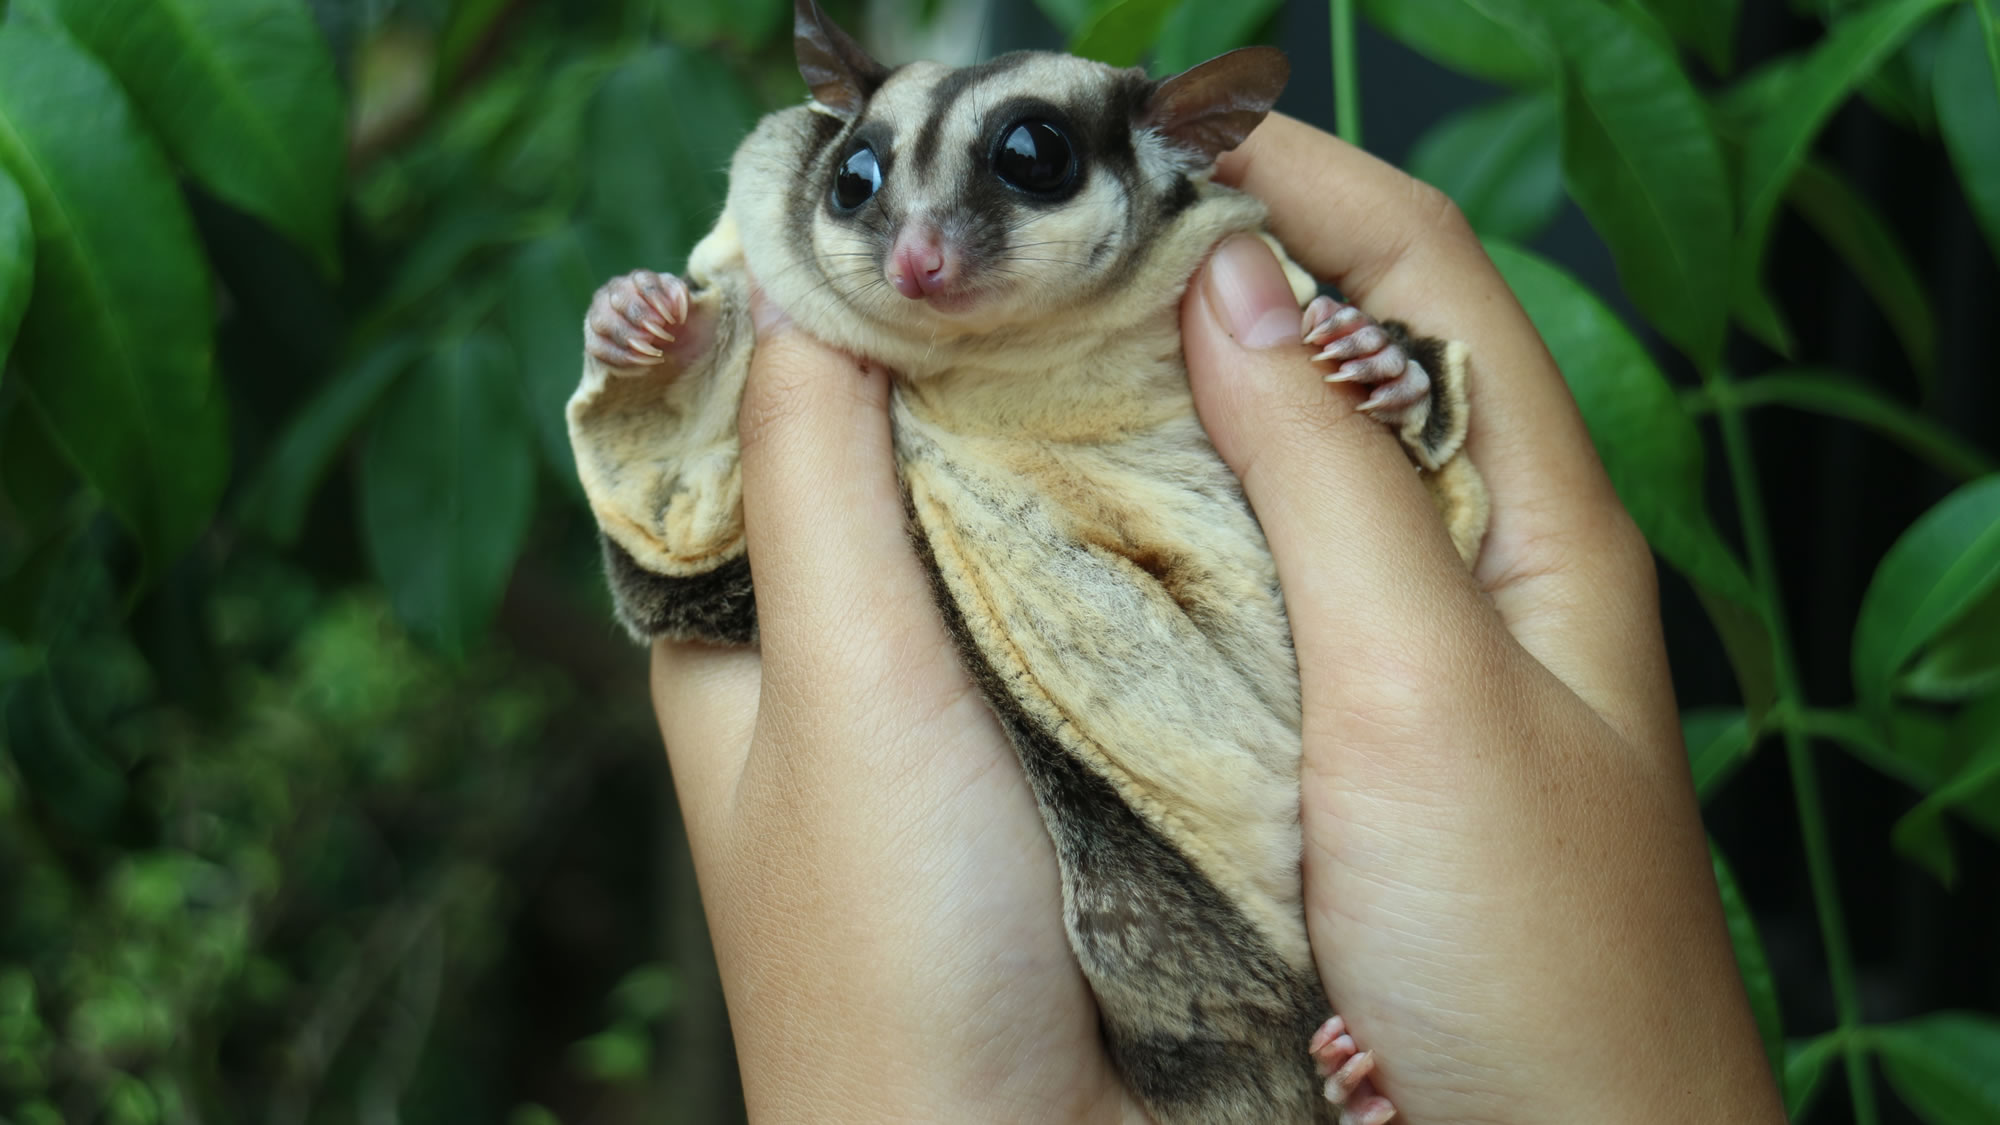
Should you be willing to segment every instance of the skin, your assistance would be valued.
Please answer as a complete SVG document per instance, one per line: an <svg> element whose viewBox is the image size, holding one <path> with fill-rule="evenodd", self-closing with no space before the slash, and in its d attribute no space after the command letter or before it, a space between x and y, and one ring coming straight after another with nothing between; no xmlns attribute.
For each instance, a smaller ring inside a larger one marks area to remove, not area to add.
<svg viewBox="0 0 2000 1125"><path fill-rule="evenodd" d="M1651 555L1612 491L1554 363L1463 220L1440 193L1308 126L1274 115L1217 172L1271 204L1274 231L1302 263L1375 314L1473 344L1470 454L1491 488L1494 520L1475 572L1465 572L1394 438L1356 409L1366 389L1329 383L1298 339L1298 311L1266 250L1249 240L1226 244L1191 286L1181 311L1191 379L1202 420L1266 528L1292 618L1304 689L1303 821L1307 927L1332 1004L1378 1061L1375 1082L1408 1123L1783 1121L1782 1108L1734 969L1683 751L1660 632ZM761 653L661 643L654 648L654 695L719 957L750 1111L758 1121L1141 1121L1100 1048L1093 1005L1063 937L1055 859L1013 754L959 664L903 530L881 373L806 339L766 308L742 413L744 501L762 632Z"/></svg>

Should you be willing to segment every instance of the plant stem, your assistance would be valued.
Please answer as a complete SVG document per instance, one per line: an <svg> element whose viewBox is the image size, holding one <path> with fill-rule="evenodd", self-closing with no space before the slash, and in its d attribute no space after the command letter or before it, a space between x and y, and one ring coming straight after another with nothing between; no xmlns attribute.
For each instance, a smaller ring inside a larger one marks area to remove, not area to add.
<svg viewBox="0 0 2000 1125"><path fill-rule="evenodd" d="M1873 429L1960 480L1968 480L1996 471L1993 459L1921 413L1856 384L1848 377L1837 371L1800 368L1772 373L1727 384L1726 397L1743 408L1777 405L1819 414ZM1718 399L1707 387L1681 392L1682 407L1696 416L1716 410Z"/></svg>
<svg viewBox="0 0 2000 1125"><path fill-rule="evenodd" d="M1331 48L1337 134L1344 140L1358 148L1362 145L1359 92L1355 42L1355 19L1352 0L1330 0Z"/></svg>
<svg viewBox="0 0 2000 1125"><path fill-rule="evenodd" d="M1861 1027L1861 1013L1852 955L1845 927L1816 766L1809 749L1809 739L1799 723L1786 722L1783 733L1812 890L1838 1016L1842 1054L1857 1125L1878 1125L1879 1115ZM1760 484L1748 437L1743 407L1727 377L1716 371L1703 372L1704 387L1716 408L1754 580L1761 595L1771 638L1778 707L1794 715L1805 713L1805 704L1789 635Z"/></svg>

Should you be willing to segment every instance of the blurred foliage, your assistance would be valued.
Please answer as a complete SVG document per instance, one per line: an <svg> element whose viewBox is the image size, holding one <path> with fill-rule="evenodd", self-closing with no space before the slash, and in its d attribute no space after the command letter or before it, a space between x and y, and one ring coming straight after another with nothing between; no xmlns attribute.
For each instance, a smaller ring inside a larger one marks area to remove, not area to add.
<svg viewBox="0 0 2000 1125"><path fill-rule="evenodd" d="M662 1074L661 1025L692 1004L686 972L630 942L592 1013L546 1046L573 1085L515 1075L487 1032L515 915L548 883L550 838L625 754L652 755L638 681L606 678L635 660L610 629L560 410L575 381L578 317L602 278L639 266L673 267L715 216L734 144L762 110L797 99L783 0L0 0L0 997L0 1121L56 1122L507 1120L715 1118L672 1098L616 1099ZM2000 254L2000 51L1994 0L1794 0L1824 34L1739 73L1737 0L1360 0L1370 23L1445 66L1511 89L1436 126L1411 163L1460 202L1562 365L1621 495L1661 557L1696 586L1737 671L1744 705L1689 713L1685 729L1701 793L1718 793L1763 746L1781 743L1799 789L1840 1025L1788 1043L1757 927L1720 851L1715 866L1758 1022L1796 1110L1843 1060L1859 1120L1875 1119L1867 1057L1927 1122L1999 1122L2000 1033L1990 1017L1948 1012L1879 1027L1861 1021L1807 742L1826 741L1924 795L1893 836L1900 853L1951 881L1956 825L2000 838L2000 500L1993 462L1898 386L1784 363L1746 379L1723 366L1743 338L1791 354L1789 319L1764 282L1776 216L1794 209L1859 277L1901 339L1920 395L1933 383L1940 315L1892 224L1813 148L1831 113L1856 97L1948 153L1982 229ZM1890 549L1859 611L1850 706L1816 706L1802 696L1743 414L1773 404L1866 425L1963 483ZM1078 51L1175 70L1268 30L1277 0L1037 0ZM1623 297L1676 352L1666 355L1566 270L1521 248L1573 201L1616 259ZM1739 534L1725 534L1706 506L1716 463L1738 497ZM873 4L895 21L922 23L950 4ZM862 27L857 4L828 3L837 20Z"/></svg>
<svg viewBox="0 0 2000 1125"><path fill-rule="evenodd" d="M680 969L653 962L648 934L599 942L627 973L580 1023L540 1038L554 1072L495 1081L528 1047L487 1033L519 998L492 993L530 897L576 895L544 882L586 794L633 756L660 775L635 654L610 626L560 412L577 370L577 325L591 289L610 272L680 259L719 209L728 152L765 106L794 95L784 0L642 0L591 6L497 0L15 0L0 23L0 1123L51 1122L557 1120L562 1106L617 1120L657 1066L655 1040L679 1003Z"/></svg>
<svg viewBox="0 0 2000 1125"><path fill-rule="evenodd" d="M0 866L10 872L9 909L0 929L0 1089L59 1108L65 1120L304 1119L320 1098L360 1105L400 1097L411 1081L443 991L461 989L492 965L509 893L507 863L524 851L524 838L581 779L578 764L552 771L539 742L566 692L558 679L491 653L457 668L423 652L369 594L322 594L287 567L251 566L215 592L216 661L228 670L229 716L205 723L149 700L158 687L136 648L116 631L85 628L52 654L40 676L10 694L5 717L11 759L0 779L12 808L0 827ZM330 1068L356 1036L374 1040L339 1096L324 1091ZM112 593L100 571L80 596L101 601Z"/></svg>

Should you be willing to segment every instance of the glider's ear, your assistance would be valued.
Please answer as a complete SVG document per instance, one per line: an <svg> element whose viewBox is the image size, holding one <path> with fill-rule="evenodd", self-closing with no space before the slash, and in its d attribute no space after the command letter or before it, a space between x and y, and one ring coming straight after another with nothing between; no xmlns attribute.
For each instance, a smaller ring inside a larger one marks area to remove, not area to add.
<svg viewBox="0 0 2000 1125"><path fill-rule="evenodd" d="M1289 63L1282 50L1258 45L1231 51L1160 82L1134 124L1157 131L1172 145L1199 157L1202 164L1210 164L1223 153L1237 147L1273 108L1289 77Z"/></svg>
<svg viewBox="0 0 2000 1125"><path fill-rule="evenodd" d="M865 103L886 78L889 70L869 56L865 50L821 11L815 0L795 0L795 50L800 73L816 102L839 117L851 119L858 115Z"/></svg>

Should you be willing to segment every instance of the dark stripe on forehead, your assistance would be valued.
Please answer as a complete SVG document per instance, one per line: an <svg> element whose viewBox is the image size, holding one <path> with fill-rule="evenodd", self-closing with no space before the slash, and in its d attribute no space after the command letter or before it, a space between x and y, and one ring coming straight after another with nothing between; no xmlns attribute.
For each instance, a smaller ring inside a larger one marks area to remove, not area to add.
<svg viewBox="0 0 2000 1125"><path fill-rule="evenodd" d="M823 112L808 110L809 120L806 139L800 156L802 167L811 168L818 164L827 147L844 131L846 124L838 118Z"/></svg>
<svg viewBox="0 0 2000 1125"><path fill-rule="evenodd" d="M798 125L803 135L798 150L799 190L786 203L787 228L793 245L805 249L802 260L813 263L813 269L819 270L817 256L810 251L812 218L828 192L823 172L825 151L846 129L846 123L829 114L800 108L805 120Z"/></svg>
<svg viewBox="0 0 2000 1125"><path fill-rule="evenodd" d="M932 91L927 114L922 126L910 149L911 165L921 175L928 176L935 166L944 125L959 100L977 86L1012 72L1034 56L1027 52L1014 52L975 66L957 69L947 74Z"/></svg>
<svg viewBox="0 0 2000 1125"><path fill-rule="evenodd" d="M1095 109L1091 125L1095 144L1104 148L1099 160L1107 172L1118 179L1126 196L1125 228L1118 260L1100 276L1091 292L1093 297L1118 289L1139 272L1160 241L1158 236L1198 200L1198 192L1185 174L1174 174L1163 179L1142 167L1132 137L1132 123L1140 118L1157 85L1138 70L1128 70L1118 74Z"/></svg>

